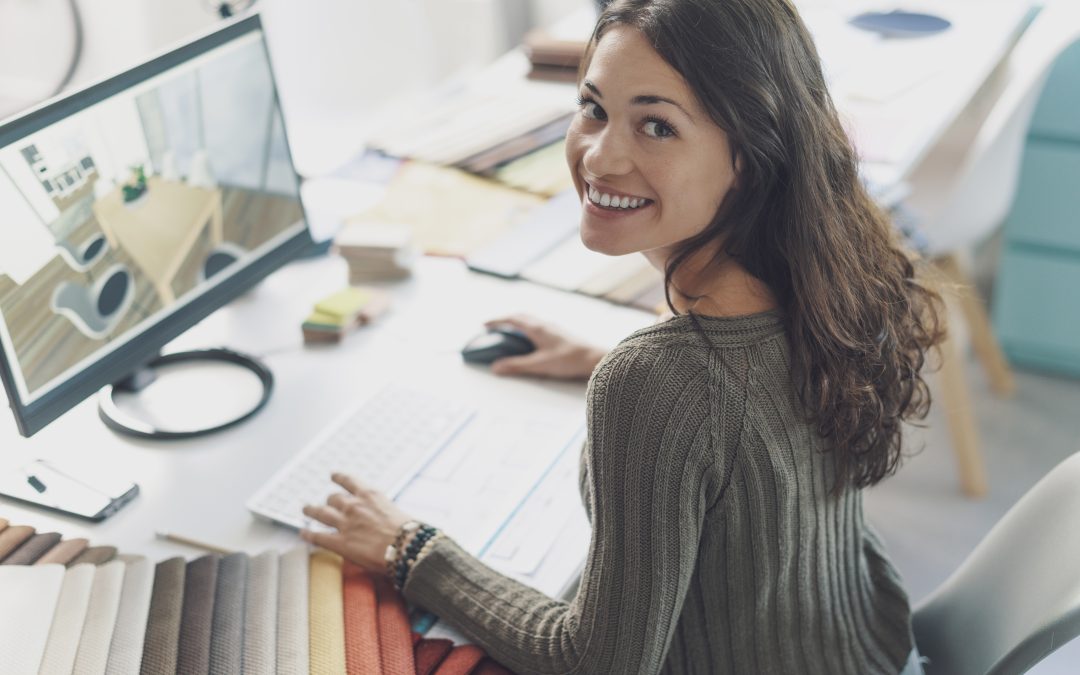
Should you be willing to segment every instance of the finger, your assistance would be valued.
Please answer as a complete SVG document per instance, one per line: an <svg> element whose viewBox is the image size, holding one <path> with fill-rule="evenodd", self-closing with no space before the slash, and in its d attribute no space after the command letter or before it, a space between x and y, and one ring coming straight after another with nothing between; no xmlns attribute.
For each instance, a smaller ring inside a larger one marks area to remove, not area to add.
<svg viewBox="0 0 1080 675"><path fill-rule="evenodd" d="M357 496L366 489L366 485L359 480L350 475L342 473L334 473L331 477L334 482L343 488L352 495Z"/></svg>
<svg viewBox="0 0 1080 675"><path fill-rule="evenodd" d="M499 327L504 328L517 329L532 340L541 328L540 323L530 317L522 315L514 315L516 316L505 317L488 321L484 324L486 328L490 329Z"/></svg>
<svg viewBox="0 0 1080 675"><path fill-rule="evenodd" d="M344 517L342 513L333 507L325 506L308 505L303 507L303 513L307 516L323 524L336 529L340 529L344 522Z"/></svg>
<svg viewBox="0 0 1080 675"><path fill-rule="evenodd" d="M543 374L543 365L548 358L540 352L534 352L526 355L500 358L492 362L491 367L492 372L499 375Z"/></svg>
<svg viewBox="0 0 1080 675"><path fill-rule="evenodd" d="M353 495L341 492L337 492L327 498L327 504L342 513L345 513L351 504L355 503L356 499Z"/></svg>
<svg viewBox="0 0 1080 675"><path fill-rule="evenodd" d="M303 529L300 533L303 540L307 542L331 551L340 555L344 555L345 545L345 538L341 535L337 533L319 532Z"/></svg>

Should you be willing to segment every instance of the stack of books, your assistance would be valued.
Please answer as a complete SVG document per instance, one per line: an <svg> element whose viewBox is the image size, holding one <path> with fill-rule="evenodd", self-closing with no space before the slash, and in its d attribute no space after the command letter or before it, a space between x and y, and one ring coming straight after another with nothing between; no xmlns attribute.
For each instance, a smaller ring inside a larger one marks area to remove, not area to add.
<svg viewBox="0 0 1080 675"><path fill-rule="evenodd" d="M312 312L302 324L302 332L306 343L338 343L352 329L373 321L389 307L388 296L376 288L350 287L324 298L316 303Z"/></svg>
<svg viewBox="0 0 1080 675"><path fill-rule="evenodd" d="M529 79L576 82L578 70L586 48L586 40L572 40L554 36L543 30L533 30L526 34L522 45L531 65L528 75Z"/></svg>
<svg viewBox="0 0 1080 675"><path fill-rule="evenodd" d="M372 281L401 279L410 275L415 252L412 246L411 228L404 224L371 222L348 222L335 237L334 243L335 251L347 261L349 272L349 284L356 285Z"/></svg>

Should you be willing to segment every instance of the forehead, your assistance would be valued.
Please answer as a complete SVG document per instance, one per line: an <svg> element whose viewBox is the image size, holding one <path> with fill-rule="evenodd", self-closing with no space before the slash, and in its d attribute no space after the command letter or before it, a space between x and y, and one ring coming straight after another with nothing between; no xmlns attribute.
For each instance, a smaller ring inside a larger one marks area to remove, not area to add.
<svg viewBox="0 0 1080 675"><path fill-rule="evenodd" d="M690 89L683 77L660 56L643 33L631 26L616 24L604 32L595 48L584 78L596 84L605 98L609 96L609 89L614 94L631 96L643 93L673 97L677 95L688 102L694 98Z"/></svg>

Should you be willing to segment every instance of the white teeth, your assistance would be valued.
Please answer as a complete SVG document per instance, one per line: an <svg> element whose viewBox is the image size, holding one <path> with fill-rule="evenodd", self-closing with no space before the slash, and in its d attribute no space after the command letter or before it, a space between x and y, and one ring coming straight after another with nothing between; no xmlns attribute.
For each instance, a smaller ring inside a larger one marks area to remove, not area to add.
<svg viewBox="0 0 1080 675"><path fill-rule="evenodd" d="M622 208L620 209L635 208L645 205L648 200L641 198L631 198L627 196L620 197L602 193L594 187L589 186L587 193L589 200L601 206L611 208Z"/></svg>

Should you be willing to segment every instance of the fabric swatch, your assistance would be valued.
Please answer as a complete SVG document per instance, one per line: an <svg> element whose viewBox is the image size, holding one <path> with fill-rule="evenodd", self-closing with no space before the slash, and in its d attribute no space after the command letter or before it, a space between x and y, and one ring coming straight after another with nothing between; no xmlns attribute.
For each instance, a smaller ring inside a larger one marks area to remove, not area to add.
<svg viewBox="0 0 1080 675"><path fill-rule="evenodd" d="M141 675L175 675L181 622L186 571L185 560L181 557L175 557L158 563L155 568L153 586L144 640L144 646L140 671Z"/></svg>
<svg viewBox="0 0 1080 675"><path fill-rule="evenodd" d="M88 545L88 540L84 538L76 538L61 541L48 551L34 563L35 565L50 564L57 564L66 565L72 561L86 549Z"/></svg>
<svg viewBox="0 0 1080 675"><path fill-rule="evenodd" d="M5 559L21 545L33 536L35 529L28 526L8 526L0 532L0 561Z"/></svg>
<svg viewBox="0 0 1080 675"><path fill-rule="evenodd" d="M279 563L278 627L277 640L277 662L278 672L282 675L307 675L309 671L309 610L308 606L309 554L307 546L302 544L295 547L282 554Z"/></svg>
<svg viewBox="0 0 1080 675"><path fill-rule="evenodd" d="M421 639L414 647L415 675L432 675L453 647L453 641L443 638L434 638L432 639Z"/></svg>
<svg viewBox="0 0 1080 675"><path fill-rule="evenodd" d="M187 564L177 660L177 673L188 675L201 675L208 674L213 616L218 569L220 555L210 554L191 561Z"/></svg>
<svg viewBox="0 0 1080 675"><path fill-rule="evenodd" d="M61 535L55 532L34 534L3 560L3 565L28 565L32 564L60 541Z"/></svg>
<svg viewBox="0 0 1080 675"><path fill-rule="evenodd" d="M219 563L212 626L209 669L212 675L234 675L243 671L243 648L244 614L249 557L246 553L238 552L223 557Z"/></svg>
<svg viewBox="0 0 1080 675"><path fill-rule="evenodd" d="M126 566L123 561L115 560L102 564L96 568L89 602L76 656L74 671L83 675L106 674L109 650L116 622L122 592Z"/></svg>
<svg viewBox="0 0 1080 675"><path fill-rule="evenodd" d="M243 646L243 670L245 675L275 675L277 671L276 661L279 557L277 551L266 551L259 555L251 558L249 563L245 604L245 612Z"/></svg>
<svg viewBox="0 0 1080 675"><path fill-rule="evenodd" d="M381 675L377 618L377 603L375 585L372 576L354 563L345 562L342 569L343 583L344 626L347 674L352 675Z"/></svg>
<svg viewBox="0 0 1080 675"><path fill-rule="evenodd" d="M43 657L56 608L65 576L65 569L58 565L40 566L0 566L0 593L5 611L0 613L0 673L37 673Z"/></svg>
<svg viewBox="0 0 1080 675"><path fill-rule="evenodd" d="M406 606L403 598L385 577L379 577L376 582L378 632L383 675L395 675L399 673L415 673L415 668L412 635Z"/></svg>
<svg viewBox="0 0 1080 675"><path fill-rule="evenodd" d="M83 552L74 558L68 565L71 566L84 563L88 563L96 565L101 565L110 561L116 556L117 550L115 546L95 546L86 548Z"/></svg>
<svg viewBox="0 0 1080 675"><path fill-rule="evenodd" d="M50 629L46 646L38 675L72 675L76 656L89 604L96 569L93 565L83 564L65 570L63 582Z"/></svg>
<svg viewBox="0 0 1080 675"><path fill-rule="evenodd" d="M125 573L115 628L109 650L107 670L110 675L136 675L140 672L149 612L153 589L155 567L147 557L137 556L130 560L125 560Z"/></svg>
<svg viewBox="0 0 1080 675"><path fill-rule="evenodd" d="M473 644L465 644L454 647L435 671L435 675L469 675L479 663L485 656L483 649Z"/></svg>
<svg viewBox="0 0 1080 675"><path fill-rule="evenodd" d="M346 673L346 668L342 589L342 560L340 556L325 550L316 550L311 555L309 563L309 630L310 668L312 673Z"/></svg>

